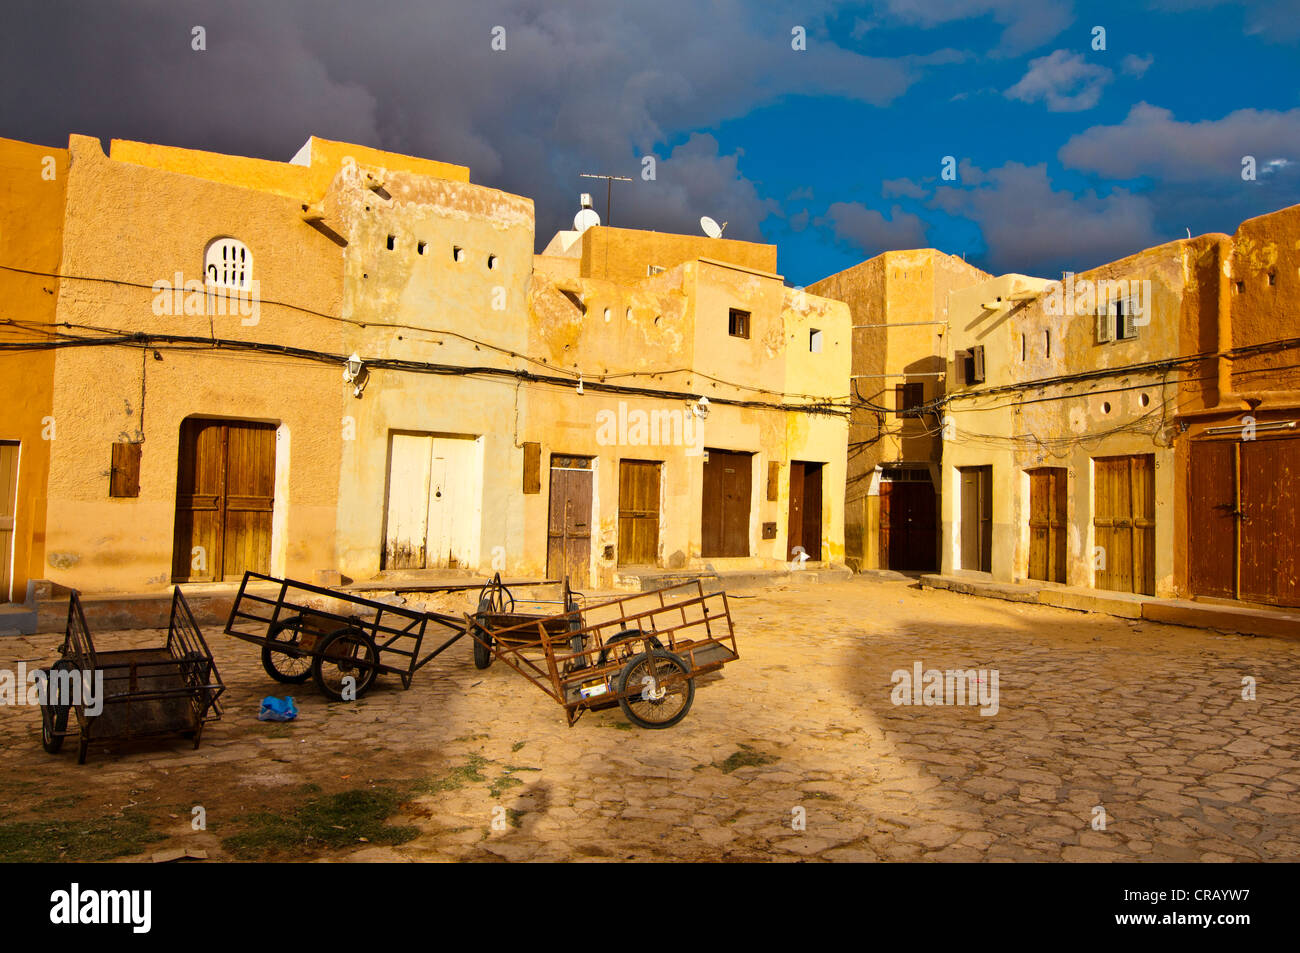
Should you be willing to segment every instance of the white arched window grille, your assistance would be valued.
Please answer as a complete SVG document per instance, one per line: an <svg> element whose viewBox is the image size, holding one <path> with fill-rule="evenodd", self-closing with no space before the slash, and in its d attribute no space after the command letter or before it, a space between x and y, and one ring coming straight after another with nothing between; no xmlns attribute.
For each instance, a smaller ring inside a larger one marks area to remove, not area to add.
<svg viewBox="0 0 1300 953"><path fill-rule="evenodd" d="M252 271L252 256L246 245L234 238L220 238L212 241L207 248L204 265L206 285L247 292L251 289Z"/></svg>

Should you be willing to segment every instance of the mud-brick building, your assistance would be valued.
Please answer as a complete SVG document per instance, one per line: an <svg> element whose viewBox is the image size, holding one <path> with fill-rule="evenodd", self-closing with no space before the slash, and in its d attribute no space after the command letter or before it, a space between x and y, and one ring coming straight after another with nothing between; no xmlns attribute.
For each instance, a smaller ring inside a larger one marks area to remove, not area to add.
<svg viewBox="0 0 1300 953"><path fill-rule="evenodd" d="M48 276L49 294L28 287L23 311L54 330L5 329L29 351L3 353L32 385L2 437L29 449L47 417L57 438L30 448L14 498L25 576L96 592L158 592L173 583L229 583L251 570L299 578L364 579L389 571L456 570L531 576L570 574L580 584L613 585L632 569L779 567L794 557L809 567L842 560L850 321L846 306L784 287L772 246L597 227L559 236L546 255L535 256L532 201L470 183L466 168L314 138L287 164L114 140L107 155L97 140L75 136L57 162L62 192L6 194L0 221L49 219L49 237L12 261ZM21 167L42 150L17 144L11 151Z"/></svg>
<svg viewBox="0 0 1300 953"><path fill-rule="evenodd" d="M6 615L29 615L15 605L26 601L29 581L44 578L46 486L51 442L58 435L51 416L55 352L31 348L31 343L49 339L56 313L69 152L0 138L0 629L6 628Z"/></svg>
<svg viewBox="0 0 1300 953"><path fill-rule="evenodd" d="M810 285L808 291L848 303L853 316L852 373L853 407L850 425L845 510L846 561L856 569L933 570L939 566L941 459L939 403L945 392L949 293L987 279L988 275L959 258L931 249L889 251Z"/></svg>
<svg viewBox="0 0 1300 953"><path fill-rule="evenodd" d="M978 572L1002 582L1034 582L1165 598L1212 598L1285 606L1300 605L1300 578L1295 540L1300 443L1296 420L1296 241L1300 209L1291 208L1244 223L1234 236L1210 235L1164 244L1092 270L1051 281L1007 274L949 295L948 386L943 433L943 573Z"/></svg>
<svg viewBox="0 0 1300 953"><path fill-rule="evenodd" d="M1174 499L1186 506L1185 529L1175 550L1178 591L1205 600L1229 600L1292 607L1300 606L1300 205L1243 222L1232 236L1210 235L1195 264L1202 312L1194 352L1211 356L1186 366L1184 392L1176 417L1180 437Z"/></svg>

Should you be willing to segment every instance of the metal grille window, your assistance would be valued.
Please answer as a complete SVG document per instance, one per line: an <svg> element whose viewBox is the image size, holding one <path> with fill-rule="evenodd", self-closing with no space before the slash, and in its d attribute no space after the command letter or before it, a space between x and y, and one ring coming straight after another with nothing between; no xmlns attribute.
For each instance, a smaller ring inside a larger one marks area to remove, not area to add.
<svg viewBox="0 0 1300 953"><path fill-rule="evenodd" d="M206 283L218 287L241 291L250 291L252 276L252 256L246 245L234 238L221 238L211 242L207 248L204 265Z"/></svg>

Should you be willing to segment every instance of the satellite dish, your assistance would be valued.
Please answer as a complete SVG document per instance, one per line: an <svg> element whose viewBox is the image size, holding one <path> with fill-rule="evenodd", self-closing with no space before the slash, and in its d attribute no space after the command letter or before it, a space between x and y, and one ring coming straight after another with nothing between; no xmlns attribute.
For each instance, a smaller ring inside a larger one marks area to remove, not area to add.
<svg viewBox="0 0 1300 953"><path fill-rule="evenodd" d="M580 233L591 227L600 225L600 220L599 215L593 210L589 208L582 208L575 216L573 222L574 230Z"/></svg>
<svg viewBox="0 0 1300 953"><path fill-rule="evenodd" d="M717 222L709 216L705 216L700 219L700 225L703 231L708 237L716 239L721 238L727 224L725 221L720 227Z"/></svg>

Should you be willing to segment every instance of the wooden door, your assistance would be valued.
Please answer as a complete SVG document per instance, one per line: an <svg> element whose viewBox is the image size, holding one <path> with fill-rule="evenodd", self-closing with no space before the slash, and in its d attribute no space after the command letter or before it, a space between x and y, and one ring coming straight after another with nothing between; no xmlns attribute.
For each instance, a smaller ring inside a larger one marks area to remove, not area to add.
<svg viewBox="0 0 1300 953"><path fill-rule="evenodd" d="M652 461L622 460L620 466L618 545L618 565L635 565L650 566L657 565L660 516L661 463Z"/></svg>
<svg viewBox="0 0 1300 953"><path fill-rule="evenodd" d="M818 562L821 558L822 516L822 479L823 463L792 461L790 465L790 483L788 525L787 559L796 560L800 552L806 553L809 560Z"/></svg>
<svg viewBox="0 0 1300 953"><path fill-rule="evenodd" d="M1060 583L1066 583L1067 495L1067 470L1063 468L1037 468L1029 471L1030 487L1030 506L1029 527L1030 531L1029 578Z"/></svg>
<svg viewBox="0 0 1300 953"><path fill-rule="evenodd" d="M181 425L173 565L173 581L180 582L237 580L247 571L269 572L275 475L276 425L241 421L188 419Z"/></svg>
<svg viewBox="0 0 1300 953"><path fill-rule="evenodd" d="M568 578L575 588L587 585L591 553L592 473L591 458L553 456L551 464L548 528L547 573L550 578Z"/></svg>
<svg viewBox="0 0 1300 953"><path fill-rule="evenodd" d="M744 557L749 555L749 526L752 479L752 455L747 453L706 449L703 478L701 557Z"/></svg>
<svg viewBox="0 0 1300 953"><path fill-rule="evenodd" d="M1236 444L1229 441L1192 441L1190 454L1189 505L1188 509L1189 553L1189 584L1193 594L1232 599L1237 597L1236 575L1238 546L1236 456Z"/></svg>
<svg viewBox="0 0 1300 953"><path fill-rule="evenodd" d="M12 601L13 557L16 522L17 482L18 478L19 448L18 442L0 441L0 601Z"/></svg>
<svg viewBox="0 0 1300 953"><path fill-rule="evenodd" d="M425 433L392 433L390 440L387 511L382 569L420 569L465 567L473 563L481 496L476 441L468 437L443 437Z"/></svg>
<svg viewBox="0 0 1300 953"><path fill-rule="evenodd" d="M1300 438L1243 441L1239 444L1240 524L1240 567L1239 598L1247 601L1286 606L1300 606L1300 507L1297 503L1297 494L1300 490Z"/></svg>
<svg viewBox="0 0 1300 953"><path fill-rule="evenodd" d="M1140 455L1094 458L1094 545L1101 549L1101 559L1096 571L1096 588L1154 595L1154 540L1155 518L1154 483L1154 455Z"/></svg>
<svg viewBox="0 0 1300 953"><path fill-rule="evenodd" d="M390 446L385 537L382 565L383 569L423 569L427 561L428 513L430 495L430 447L428 435L420 434L393 433L390 438Z"/></svg>
<svg viewBox="0 0 1300 953"><path fill-rule="evenodd" d="M882 566L894 570L934 570L936 561L936 502L933 484L928 481L898 481L882 480L880 484L880 549Z"/></svg>
<svg viewBox="0 0 1300 953"><path fill-rule="evenodd" d="M428 488L428 532L426 544L426 568L458 568L470 566L473 561L478 520L481 513L480 470L477 460L477 443L473 438L431 437Z"/></svg>
<svg viewBox="0 0 1300 953"><path fill-rule="evenodd" d="M961 568L986 572L991 572L991 549L992 521L991 466L959 468L961 488Z"/></svg>

